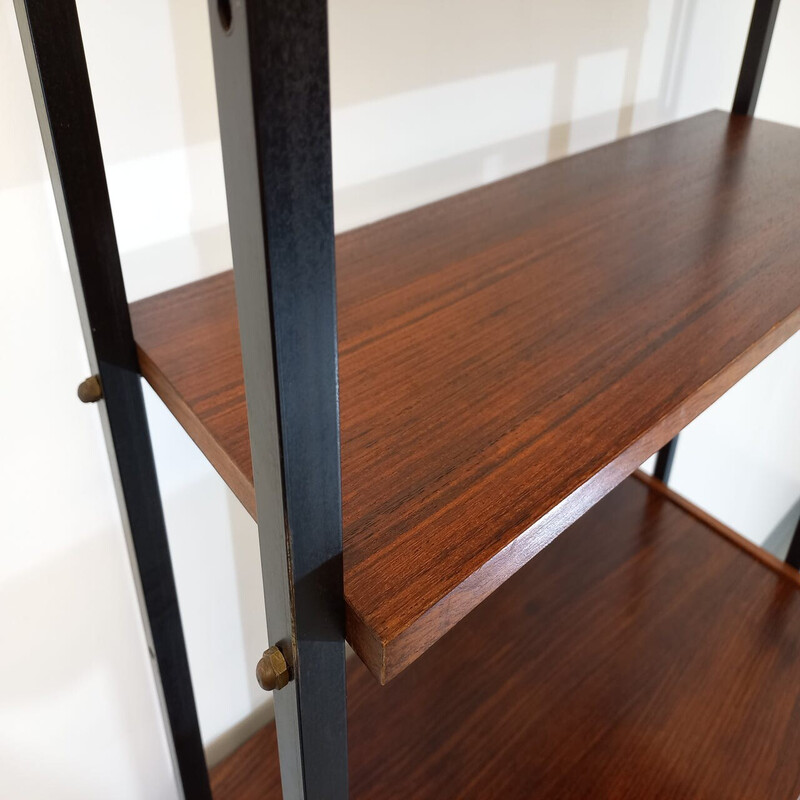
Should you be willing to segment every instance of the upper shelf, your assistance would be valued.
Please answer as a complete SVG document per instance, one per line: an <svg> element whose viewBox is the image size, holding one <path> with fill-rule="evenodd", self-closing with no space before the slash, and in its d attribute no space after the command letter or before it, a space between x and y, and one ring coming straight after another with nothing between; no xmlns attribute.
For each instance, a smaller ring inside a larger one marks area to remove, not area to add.
<svg viewBox="0 0 800 800"><path fill-rule="evenodd" d="M337 237L345 588L349 642L381 681L393 677L800 326L800 130L712 112L605 146ZM255 506L232 275L227 273L133 304L132 313L142 372L253 515Z"/></svg>

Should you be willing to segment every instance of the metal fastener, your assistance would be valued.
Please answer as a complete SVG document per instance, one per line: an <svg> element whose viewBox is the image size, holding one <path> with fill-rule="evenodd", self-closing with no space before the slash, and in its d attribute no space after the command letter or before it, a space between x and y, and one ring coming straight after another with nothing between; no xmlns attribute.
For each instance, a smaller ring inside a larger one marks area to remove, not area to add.
<svg viewBox="0 0 800 800"><path fill-rule="evenodd" d="M286 686L290 679L288 664L282 652L277 646L273 646L264 652L256 668L256 676L260 687L266 691L278 690Z"/></svg>
<svg viewBox="0 0 800 800"><path fill-rule="evenodd" d="M93 403L99 401L103 396L102 386L98 375L94 375L84 380L79 386L77 393L81 402L86 403Z"/></svg>

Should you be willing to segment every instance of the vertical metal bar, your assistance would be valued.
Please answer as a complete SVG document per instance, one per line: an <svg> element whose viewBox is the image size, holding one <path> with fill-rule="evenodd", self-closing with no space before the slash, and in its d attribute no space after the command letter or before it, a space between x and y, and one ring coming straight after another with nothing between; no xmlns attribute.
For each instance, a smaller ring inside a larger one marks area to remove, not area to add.
<svg viewBox="0 0 800 800"><path fill-rule="evenodd" d="M751 116L754 115L779 6L781 0L756 0L750 26L733 105L733 113Z"/></svg>
<svg viewBox="0 0 800 800"><path fill-rule="evenodd" d="M678 443L678 436L676 435L670 442L658 451L654 472L654 477L666 484L669 480Z"/></svg>
<svg viewBox="0 0 800 800"><path fill-rule="evenodd" d="M756 0L752 17L733 105L733 112L750 116L754 114L779 6L780 0ZM665 483L669 481L678 441L678 435L658 452L653 476Z"/></svg>
<svg viewBox="0 0 800 800"><path fill-rule="evenodd" d="M255 485L267 621L271 643L280 647L289 661L293 680L274 695L284 797L334 800L348 796L337 342L326 0L209 0L215 71Z"/></svg>
<svg viewBox="0 0 800 800"><path fill-rule="evenodd" d="M118 498L158 691L171 733L172 754L185 798L211 798L184 642L176 592L126 298L75 0L14 0L18 22L91 368L100 377L104 399L98 403Z"/></svg>
<svg viewBox="0 0 800 800"><path fill-rule="evenodd" d="M732 109L734 113L750 116L754 116L780 4L780 0L756 0L751 21ZM786 562L800 570L800 521L789 547Z"/></svg>
<svg viewBox="0 0 800 800"><path fill-rule="evenodd" d="M785 560L788 564L796 569L800 570L800 519L799 519L788 550Z"/></svg>

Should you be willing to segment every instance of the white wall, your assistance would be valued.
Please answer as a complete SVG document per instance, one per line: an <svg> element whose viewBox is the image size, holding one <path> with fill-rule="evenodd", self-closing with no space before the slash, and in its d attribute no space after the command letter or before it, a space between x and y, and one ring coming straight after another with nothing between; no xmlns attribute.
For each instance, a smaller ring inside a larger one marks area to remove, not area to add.
<svg viewBox="0 0 800 800"><path fill-rule="evenodd" d="M73 393L87 366L13 13L9 1L0 6L0 309L1 438L0 459L0 796L7 800L46 798L171 798L175 792L96 410L79 405ZM753 0L563 0L409 0L403 3L331 0L333 122L337 228L351 227L614 138L712 107L729 107ZM129 294L132 299L226 268L230 258L205 4L183 0L143 0L137 3L78 0ZM254 525L156 398L147 398L204 739L215 758L264 716L264 699L250 675L266 640ZM800 424L795 413L800 387L800 340L795 337L689 428L682 439L674 475L675 487L759 542L800 497ZM794 42L800 30L800 0L784 0L759 114L800 126L800 98L793 84L800 62Z"/></svg>

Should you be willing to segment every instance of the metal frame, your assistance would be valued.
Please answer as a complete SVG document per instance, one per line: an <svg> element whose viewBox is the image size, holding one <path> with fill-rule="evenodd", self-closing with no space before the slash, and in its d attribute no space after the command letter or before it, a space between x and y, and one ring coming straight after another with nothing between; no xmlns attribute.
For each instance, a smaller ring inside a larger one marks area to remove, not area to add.
<svg viewBox="0 0 800 800"><path fill-rule="evenodd" d="M754 116L780 2L780 0L756 0L753 12L732 108L732 112L748 116ZM677 434L670 442L658 451L653 475L666 484L670 478L679 437ZM800 524L795 537L798 541L793 543L790 553L795 549L798 562L800 564Z"/></svg>
<svg viewBox="0 0 800 800"><path fill-rule="evenodd" d="M734 113L750 116L754 115L763 76L767 60L773 32L781 0L756 0L753 13L732 109Z"/></svg>
<svg viewBox="0 0 800 800"><path fill-rule="evenodd" d="M799 519L788 550L785 558L785 562L796 569L800 570L800 519Z"/></svg>
<svg viewBox="0 0 800 800"><path fill-rule="evenodd" d="M327 0L210 0L209 8L254 476L268 633L289 661L293 681L274 695L283 791L286 798L347 798L348 791L337 342L327 20Z"/></svg>
<svg viewBox="0 0 800 800"><path fill-rule="evenodd" d="M733 105L733 112L750 116L754 115L762 80L766 65L770 46L781 0L756 0ZM784 561L796 569L800 569L800 522L799 520Z"/></svg>
<svg viewBox="0 0 800 800"><path fill-rule="evenodd" d="M658 451L655 465L653 475L664 483L668 483L672 468L679 437L677 434L670 442Z"/></svg>
<svg viewBox="0 0 800 800"><path fill-rule="evenodd" d="M120 262L75 0L15 0L16 13L91 369L99 377L103 395L99 407L159 697L171 734L169 744L184 796L193 800L211 798L184 640L173 573Z"/></svg>
<svg viewBox="0 0 800 800"><path fill-rule="evenodd" d="M270 638L287 659L292 680L274 696L284 797L342 800L348 792L336 309L326 0L209 0L210 16L255 481L266 611ZM158 687L171 734L170 743L185 798L211 798L193 695L138 369L78 19L73 0L14 0L92 370L100 377L104 396L100 409ZM756 0L733 108L734 113L754 113L780 0ZM655 476L668 481L678 437L659 450ZM786 560L800 565L800 524Z"/></svg>

